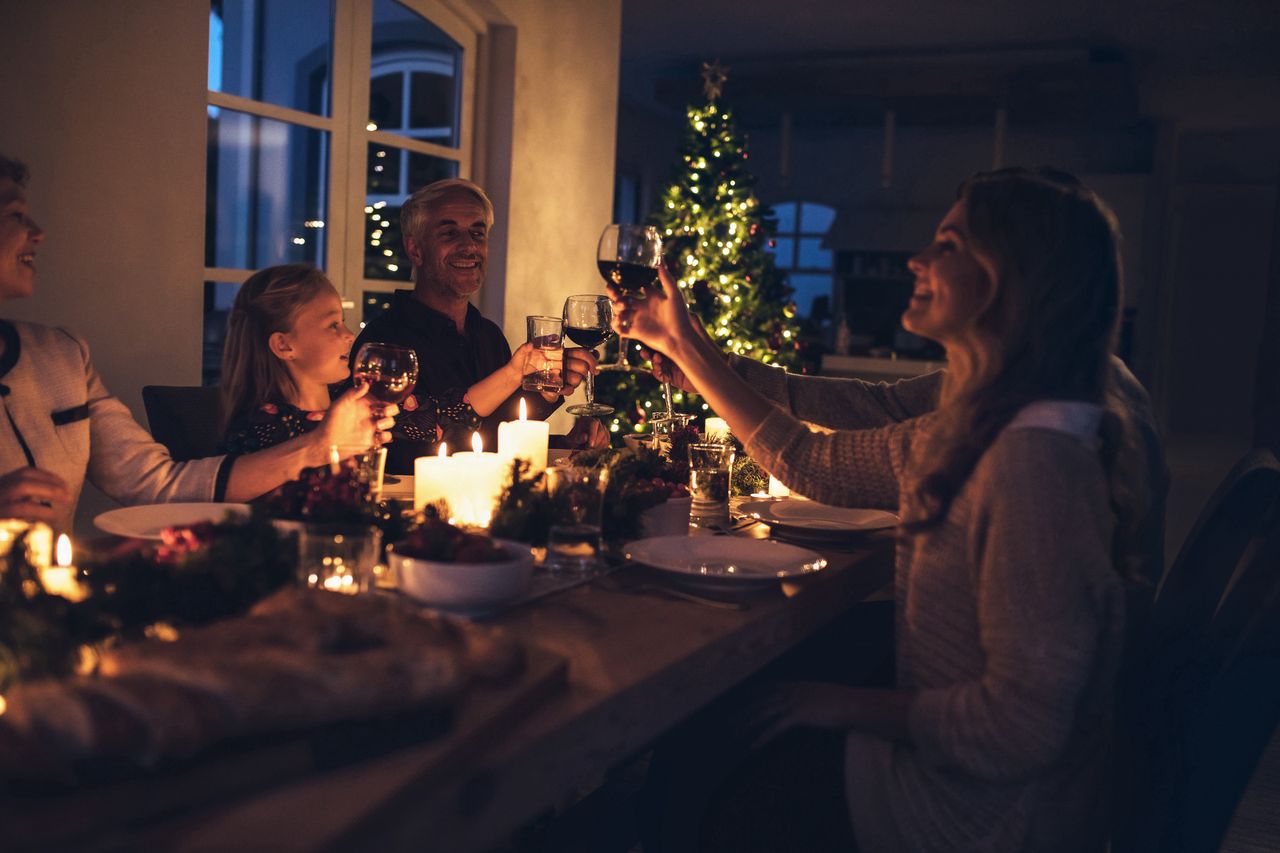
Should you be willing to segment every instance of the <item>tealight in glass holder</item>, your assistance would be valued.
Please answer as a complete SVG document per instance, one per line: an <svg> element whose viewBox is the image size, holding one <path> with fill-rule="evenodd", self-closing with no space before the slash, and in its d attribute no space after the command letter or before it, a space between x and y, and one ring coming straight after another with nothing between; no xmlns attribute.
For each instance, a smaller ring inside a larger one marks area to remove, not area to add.
<svg viewBox="0 0 1280 853"><path fill-rule="evenodd" d="M376 577L375 570L381 554L381 532L377 527L360 525L340 526L307 524L298 533L298 576L304 585L339 593L353 595L367 592L373 588Z"/></svg>

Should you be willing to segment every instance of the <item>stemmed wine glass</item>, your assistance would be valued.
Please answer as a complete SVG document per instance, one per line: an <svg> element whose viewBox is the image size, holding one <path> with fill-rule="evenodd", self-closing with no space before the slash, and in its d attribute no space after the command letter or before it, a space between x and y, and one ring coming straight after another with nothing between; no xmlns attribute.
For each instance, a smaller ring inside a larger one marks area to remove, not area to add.
<svg viewBox="0 0 1280 853"><path fill-rule="evenodd" d="M367 384L369 388L368 396L377 401L376 414L380 417L386 406L402 404L414 389L418 374L418 363L416 353L412 348L378 342L369 342L361 346L357 353L352 374L353 381L358 385ZM375 430L374 439L374 450L381 446L379 433Z"/></svg>
<svg viewBox="0 0 1280 853"><path fill-rule="evenodd" d="M607 296L592 294L568 296L563 307L564 333L572 341L582 347L593 349L603 343L609 334L612 317L611 303ZM567 406L566 411L571 414L585 416L598 416L610 414L614 411L613 407L595 402L593 376L588 371L585 382L586 403Z"/></svg>
<svg viewBox="0 0 1280 853"><path fill-rule="evenodd" d="M602 231L597 250L597 267L604 280L621 293L636 298L643 298L645 288L653 285L657 278L657 271L662 255L662 243L656 227L630 224L610 224ZM632 367L627 359L627 339L620 335L617 360L613 363L601 366L600 370L632 371Z"/></svg>

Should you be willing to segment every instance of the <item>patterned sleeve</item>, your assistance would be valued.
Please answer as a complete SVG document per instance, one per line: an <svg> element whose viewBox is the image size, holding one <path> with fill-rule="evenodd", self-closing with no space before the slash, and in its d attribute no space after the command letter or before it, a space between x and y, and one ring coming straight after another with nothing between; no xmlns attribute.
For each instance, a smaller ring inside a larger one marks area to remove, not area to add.
<svg viewBox="0 0 1280 853"><path fill-rule="evenodd" d="M465 390L451 389L437 396L422 395L417 397L417 406L412 410L406 410L397 416L392 438L433 446L442 439L448 441L453 447L466 446L472 432L480 428L481 419L471 406Z"/></svg>
<svg viewBox="0 0 1280 853"><path fill-rule="evenodd" d="M236 419L229 426L224 441L226 452L239 455L256 452L279 444L310 431L323 417L323 413L306 413L268 404L250 414ZM320 414L320 419L313 418L314 414Z"/></svg>
<svg viewBox="0 0 1280 853"><path fill-rule="evenodd" d="M873 429L816 432L796 417L776 407L744 443L748 454L787 486L811 499L834 505L898 510L901 487L913 443L924 440L933 426L934 416L930 415Z"/></svg>

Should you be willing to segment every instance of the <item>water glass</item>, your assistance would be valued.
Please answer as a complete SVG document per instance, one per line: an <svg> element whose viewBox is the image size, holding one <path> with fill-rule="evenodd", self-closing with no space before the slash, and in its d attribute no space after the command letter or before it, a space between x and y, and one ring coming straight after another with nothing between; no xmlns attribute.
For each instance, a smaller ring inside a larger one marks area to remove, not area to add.
<svg viewBox="0 0 1280 853"><path fill-rule="evenodd" d="M526 366L526 371L521 386L526 390L541 392L559 392L563 386L562 376L563 354L563 331L564 321L562 317L528 315L527 319L527 341L533 345L534 349Z"/></svg>
<svg viewBox="0 0 1280 853"><path fill-rule="evenodd" d="M688 457L690 472L690 491L691 495L690 524L699 527L727 527L729 519L730 474L735 454L732 445L704 443L694 443L688 447Z"/></svg>
<svg viewBox="0 0 1280 853"><path fill-rule="evenodd" d="M687 427L695 416L689 414L669 412L660 417L656 417L651 421L655 439L655 448L662 456L670 458L672 434Z"/></svg>
<svg viewBox="0 0 1280 853"><path fill-rule="evenodd" d="M374 587L375 571L381 552L381 531L374 526L306 524L298 532L298 574L305 586L351 595L367 592Z"/></svg>
<svg viewBox="0 0 1280 853"><path fill-rule="evenodd" d="M600 567L601 531L603 499L608 479L608 469L570 466L548 468L546 472L548 494L552 505L552 523L549 531L545 567L552 573L584 575L593 573Z"/></svg>

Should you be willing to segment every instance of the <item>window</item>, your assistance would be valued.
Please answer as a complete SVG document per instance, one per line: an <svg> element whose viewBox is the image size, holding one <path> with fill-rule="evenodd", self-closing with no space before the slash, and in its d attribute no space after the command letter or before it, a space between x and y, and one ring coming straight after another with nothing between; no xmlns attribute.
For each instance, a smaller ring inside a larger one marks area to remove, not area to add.
<svg viewBox="0 0 1280 853"><path fill-rule="evenodd" d="M410 266L402 251L398 218L400 206L412 191L439 178L471 175L472 115L477 28L434 0L210 0L210 19L205 277L205 381L216 382L227 313L238 285L263 266L302 261L325 268L350 310L410 279Z"/></svg>
<svg viewBox="0 0 1280 853"><path fill-rule="evenodd" d="M819 204L806 202L787 202L772 206L777 222L777 231L772 249L778 269L787 274L789 284L795 289L794 299L800 316L820 321L829 318L833 279L833 262L831 250L822 248L822 242L835 217L835 208Z"/></svg>

